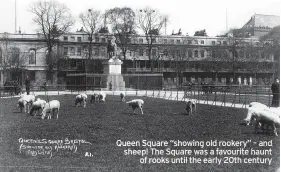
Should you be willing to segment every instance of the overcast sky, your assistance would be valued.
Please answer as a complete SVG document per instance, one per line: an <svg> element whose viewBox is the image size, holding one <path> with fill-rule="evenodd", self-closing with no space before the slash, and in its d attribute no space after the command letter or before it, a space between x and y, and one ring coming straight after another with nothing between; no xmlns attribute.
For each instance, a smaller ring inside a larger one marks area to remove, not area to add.
<svg viewBox="0 0 281 172"><path fill-rule="evenodd" d="M81 27L78 20L78 14L90 8L98 9L103 12L107 9L119 6L119 7L128 6L135 10L149 6L156 9L161 13L169 16L170 21L167 25L167 34L171 34L173 29L176 33L180 28L183 34L189 33L189 35L193 35L195 31L199 30L206 29L208 36L215 36L225 32L226 28L226 10L227 14L228 28L240 28L249 20L252 15L257 14L277 15L280 16L280 0L203 0L125 0L58 0L59 2L64 3L69 7L73 15L77 18L76 25L71 29L74 31ZM14 33L15 29L15 0L0 0L0 33L7 32ZM36 24L35 26L32 21L33 15L27 10L31 3L37 0L17 0L17 31L20 26L23 33L36 33Z"/></svg>

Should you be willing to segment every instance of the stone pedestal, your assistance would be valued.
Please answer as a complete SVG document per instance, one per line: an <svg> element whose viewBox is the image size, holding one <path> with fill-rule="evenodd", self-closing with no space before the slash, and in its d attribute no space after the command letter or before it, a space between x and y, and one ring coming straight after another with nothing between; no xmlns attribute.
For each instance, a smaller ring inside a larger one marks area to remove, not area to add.
<svg viewBox="0 0 281 172"><path fill-rule="evenodd" d="M125 88L125 83L122 75L121 74L121 66L123 62L122 61L118 59L113 57L108 61L103 63L104 73L103 77L102 78L102 84L101 86L107 90L115 90L113 91L124 90Z"/></svg>

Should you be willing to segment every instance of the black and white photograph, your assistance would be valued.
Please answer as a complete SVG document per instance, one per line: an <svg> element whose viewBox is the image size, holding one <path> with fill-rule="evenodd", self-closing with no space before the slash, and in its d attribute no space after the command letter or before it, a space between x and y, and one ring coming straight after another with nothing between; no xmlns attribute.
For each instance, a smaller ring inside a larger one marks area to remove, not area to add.
<svg viewBox="0 0 281 172"><path fill-rule="evenodd" d="M280 4L280 0L197 0L165 0L98 0L0 0L0 172L280 172Z"/></svg>

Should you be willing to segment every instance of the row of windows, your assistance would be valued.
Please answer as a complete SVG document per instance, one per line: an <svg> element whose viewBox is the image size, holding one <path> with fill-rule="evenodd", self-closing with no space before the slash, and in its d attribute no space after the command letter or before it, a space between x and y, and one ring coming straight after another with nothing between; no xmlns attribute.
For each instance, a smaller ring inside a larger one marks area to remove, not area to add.
<svg viewBox="0 0 281 172"><path fill-rule="evenodd" d="M193 44L198 45L200 43L201 45L205 44L205 41L203 40L187 40L187 42L179 39L163 39L163 43L166 44L183 44L181 43ZM65 41L78 42L82 42L82 37L68 36L64 36L63 39ZM212 45L227 45L227 42L225 41L212 41ZM106 42L106 38L94 37L93 40L95 42L101 42L105 43ZM138 43L143 44L145 39L141 38L139 38L138 41ZM153 39L152 42L156 43L156 39ZM134 39L134 43L137 43L137 41L138 40ZM129 39L128 41L130 44L131 40L131 39ZM90 40L90 37L88 37L88 40ZM150 40L151 39L148 39L148 43Z"/></svg>
<svg viewBox="0 0 281 172"><path fill-rule="evenodd" d="M166 44L183 44L181 43L187 44L185 43L189 44L193 44L198 45L200 43L202 45L206 44L205 43L205 41L203 40L186 40L188 41L184 40L176 39L177 40L171 39L163 39L163 43ZM212 45L227 45L227 41L212 41ZM138 43L142 43L140 44L144 43L144 39L143 38L139 38L138 41ZM152 41L155 42L156 42L156 40ZM135 43L137 42L135 39ZM149 39L148 41L150 41Z"/></svg>
<svg viewBox="0 0 281 172"><path fill-rule="evenodd" d="M82 42L82 37L78 37L70 36L71 37L67 36L64 36L63 39L63 41L79 42ZM95 42L100 42L105 43L106 42L106 38L101 38L100 40L100 37L94 37L93 40ZM90 37L88 37L88 42L90 39Z"/></svg>
<svg viewBox="0 0 281 172"><path fill-rule="evenodd" d="M17 64L20 63L20 52L19 48L13 47L12 49L11 47L10 57L8 61L10 63L8 64L15 65ZM30 49L28 55L28 61L30 65L35 65L36 63L36 50L34 49ZM0 62L1 64L3 59L2 55L2 51L0 48Z"/></svg>
<svg viewBox="0 0 281 172"><path fill-rule="evenodd" d="M184 42L185 44L185 41L179 40L180 39L174 40L175 39L170 39L168 43L168 39L163 39L163 43L166 44L170 43L171 44L180 44ZM212 45L227 45L227 41L212 41ZM187 44L193 44L198 45L199 43L199 41L197 40L187 40ZM139 42L137 43L144 43L144 40L141 38L139 38ZM204 40L200 40L200 44L203 44L201 45L205 44L205 41ZM152 42L156 42L155 40Z"/></svg>
<svg viewBox="0 0 281 172"><path fill-rule="evenodd" d="M88 49L84 49L82 53L82 48L80 47L64 47L63 50L63 54L66 55L79 55L77 56L87 55L88 53ZM106 48L93 48L92 51L93 55L97 56L102 55L100 56L105 56L106 54Z"/></svg>
<svg viewBox="0 0 281 172"><path fill-rule="evenodd" d="M200 55L200 57L205 57L205 51L203 50L197 51L199 50L193 50L195 51L189 50L187 53L188 57L192 58L193 57L199 57L199 53ZM176 51L175 54L175 56L181 57L179 56L184 56L186 55L184 51L183 53L180 51ZM143 49L139 49L139 54L137 55L141 56L144 56L144 50ZM152 49L152 53L151 51L152 56L156 56L157 55L156 53L156 49ZM147 50L146 49L146 53L145 55L147 56L149 55L149 51Z"/></svg>

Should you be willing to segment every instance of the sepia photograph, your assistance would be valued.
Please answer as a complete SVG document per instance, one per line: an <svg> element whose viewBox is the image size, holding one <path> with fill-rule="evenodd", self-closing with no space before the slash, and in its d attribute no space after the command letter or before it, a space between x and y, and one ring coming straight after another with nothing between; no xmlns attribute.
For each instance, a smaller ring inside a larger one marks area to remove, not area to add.
<svg viewBox="0 0 281 172"><path fill-rule="evenodd" d="M197 0L163 0L105 0L101 1L83 0L0 0L0 156L0 172L237 172L280 172L280 4L280 0Z"/></svg>

